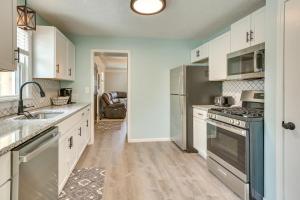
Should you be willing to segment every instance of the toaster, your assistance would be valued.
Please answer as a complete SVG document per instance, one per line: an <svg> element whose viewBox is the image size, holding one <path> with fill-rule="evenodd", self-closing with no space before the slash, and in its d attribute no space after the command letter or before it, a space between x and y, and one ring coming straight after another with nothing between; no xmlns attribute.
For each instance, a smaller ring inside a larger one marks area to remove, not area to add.
<svg viewBox="0 0 300 200"><path fill-rule="evenodd" d="M214 98L214 105L216 106L225 107L229 107L234 104L234 102L233 97L229 96L218 96Z"/></svg>

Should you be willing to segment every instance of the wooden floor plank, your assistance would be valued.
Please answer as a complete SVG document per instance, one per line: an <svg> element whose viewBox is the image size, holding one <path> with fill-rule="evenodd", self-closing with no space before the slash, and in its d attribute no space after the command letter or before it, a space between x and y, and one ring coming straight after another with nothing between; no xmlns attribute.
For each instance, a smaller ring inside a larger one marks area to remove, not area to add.
<svg viewBox="0 0 300 200"><path fill-rule="evenodd" d="M106 169L105 185L104 190L104 200L238 200L239 198L226 187L215 177L207 170L206 161L196 154L188 154L181 151L173 143L169 142L137 143L126 143L126 134L124 122L111 121L105 121L95 125L95 141L94 145L88 146L77 164L76 168L91 167L98 167Z"/></svg>

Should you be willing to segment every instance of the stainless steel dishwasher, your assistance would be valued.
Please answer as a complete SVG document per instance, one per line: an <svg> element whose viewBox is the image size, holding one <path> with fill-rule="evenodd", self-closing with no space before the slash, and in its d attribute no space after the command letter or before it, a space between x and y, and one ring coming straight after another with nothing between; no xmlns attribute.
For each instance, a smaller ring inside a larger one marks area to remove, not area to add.
<svg viewBox="0 0 300 200"><path fill-rule="evenodd" d="M12 154L12 200L58 200L58 131L58 127L53 127L40 134L27 142L13 149Z"/></svg>

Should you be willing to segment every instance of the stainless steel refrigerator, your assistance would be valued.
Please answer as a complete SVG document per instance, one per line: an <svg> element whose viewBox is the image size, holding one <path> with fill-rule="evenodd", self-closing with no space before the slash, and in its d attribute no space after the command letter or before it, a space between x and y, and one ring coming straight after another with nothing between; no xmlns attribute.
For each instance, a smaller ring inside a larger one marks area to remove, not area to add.
<svg viewBox="0 0 300 200"><path fill-rule="evenodd" d="M170 123L171 139L178 146L183 150L190 152L197 152L193 147L193 112L192 105L206 105L213 104L214 97L221 95L222 91L222 82L213 82L209 81L208 76L208 66L192 65L184 65L170 70L170 106L171 121Z"/></svg>

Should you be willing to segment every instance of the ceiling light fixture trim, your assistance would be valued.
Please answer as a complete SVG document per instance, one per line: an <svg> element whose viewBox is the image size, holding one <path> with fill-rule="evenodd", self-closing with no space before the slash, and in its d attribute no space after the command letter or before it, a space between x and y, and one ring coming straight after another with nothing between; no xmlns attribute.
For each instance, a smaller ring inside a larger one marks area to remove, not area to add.
<svg viewBox="0 0 300 200"><path fill-rule="evenodd" d="M163 11L166 7L166 0L131 0L131 5L130 5L132 10L136 13L142 15L154 15L159 13Z"/></svg>

